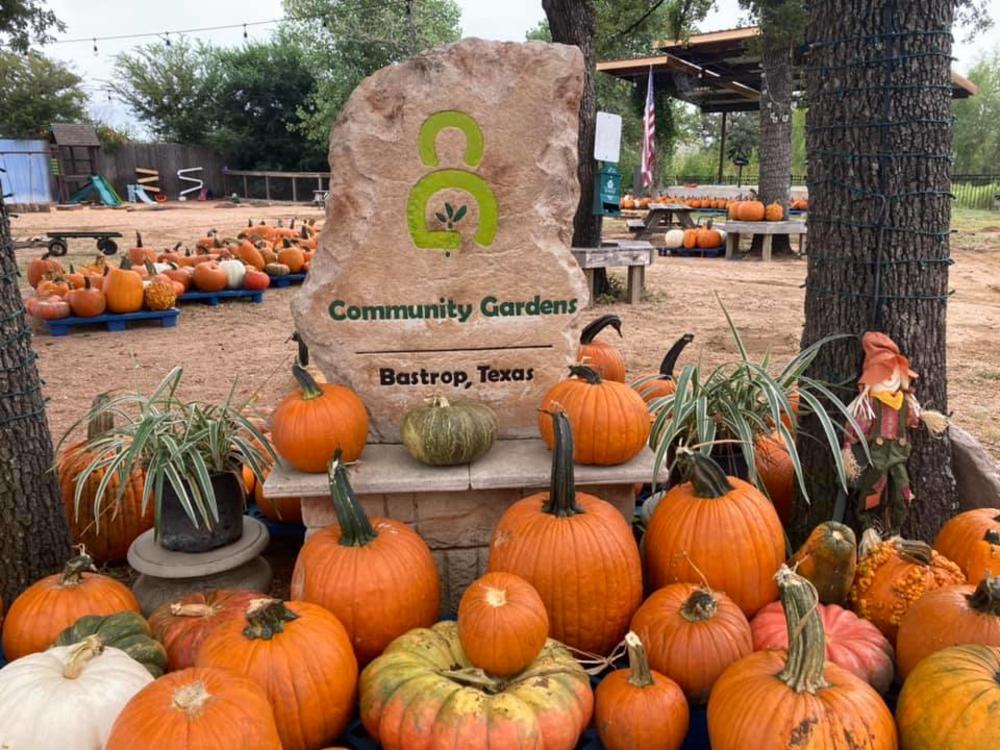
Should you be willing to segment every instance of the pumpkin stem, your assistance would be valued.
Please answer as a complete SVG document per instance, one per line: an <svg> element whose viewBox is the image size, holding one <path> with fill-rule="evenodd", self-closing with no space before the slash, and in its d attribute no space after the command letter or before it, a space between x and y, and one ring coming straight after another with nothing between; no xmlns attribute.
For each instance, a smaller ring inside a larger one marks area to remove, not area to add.
<svg viewBox="0 0 1000 750"><path fill-rule="evenodd" d="M131 270L133 265L127 257L123 256L120 262L120 268L124 270Z"/></svg>
<svg viewBox="0 0 1000 750"><path fill-rule="evenodd" d="M581 332L580 339L580 343L585 344L590 344L599 333L609 326L614 328L620 337L622 337L622 322L619 316L611 314L603 316L593 321L584 328Z"/></svg>
<svg viewBox="0 0 1000 750"><path fill-rule="evenodd" d="M148 259L144 261L144 266L147 272L150 277L156 275L156 270L152 263Z"/></svg>
<svg viewBox="0 0 1000 750"><path fill-rule="evenodd" d="M322 396L323 392L315 380L297 359L293 364L292 373L299 384L302 394L303 400L310 400Z"/></svg>
<svg viewBox="0 0 1000 750"><path fill-rule="evenodd" d="M136 247L139 248L145 247L143 245L141 234L137 229L136 234Z"/></svg>
<svg viewBox="0 0 1000 750"><path fill-rule="evenodd" d="M173 247L173 252L177 252L183 245L183 241L178 241Z"/></svg>
<svg viewBox="0 0 1000 750"><path fill-rule="evenodd" d="M565 412L560 411L544 412L553 419L554 440L549 498L543 506L542 511L558 517L567 517L583 513L576 503L575 481L573 459L574 451L572 430Z"/></svg>
<svg viewBox="0 0 1000 750"><path fill-rule="evenodd" d="M1000 529L990 529L986 531L984 536L983 541L991 545L1000 545Z"/></svg>
<svg viewBox="0 0 1000 750"><path fill-rule="evenodd" d="M446 396L442 394L436 394L428 399L428 404L434 408L449 408L451 405Z"/></svg>
<svg viewBox="0 0 1000 750"><path fill-rule="evenodd" d="M338 543L340 546L361 547L366 546L378 537L378 535L357 498L349 482L345 465L342 459L342 450L338 447L329 467L329 485L335 513L341 530L341 535Z"/></svg>
<svg viewBox="0 0 1000 750"><path fill-rule="evenodd" d="M250 639L270 640L277 634L284 632L285 623L298 619L299 615L288 609L284 602L278 599L261 598L253 600L249 603L246 613L247 627L243 630L243 634Z"/></svg>
<svg viewBox="0 0 1000 750"><path fill-rule="evenodd" d="M203 603L190 603L172 602L169 608L171 615L179 617L209 617L213 616L218 612L217 608L211 605Z"/></svg>
<svg viewBox="0 0 1000 750"><path fill-rule="evenodd" d="M677 339L666 354L660 365L659 371L660 375L660 379L672 380L676 362L684 348L693 340L694 334L687 333Z"/></svg>
<svg viewBox="0 0 1000 750"><path fill-rule="evenodd" d="M93 400L88 417L87 436L88 442L97 439L112 430L114 426L114 414L108 407L110 400L110 394L105 392L97 395Z"/></svg>
<svg viewBox="0 0 1000 750"><path fill-rule="evenodd" d="M80 554L69 559L64 567L60 583L63 587L68 587L77 586L83 582L83 572L96 572L96 568L92 559L83 549L81 544Z"/></svg>
<svg viewBox="0 0 1000 750"><path fill-rule="evenodd" d="M201 680L197 680L174 691L172 698L172 706L182 711L191 719L199 715L203 707L212 697Z"/></svg>
<svg viewBox="0 0 1000 750"><path fill-rule="evenodd" d="M629 658L630 672L628 683L636 687L641 688L652 686L654 682L645 649L636 633L630 631L624 636Z"/></svg>
<svg viewBox="0 0 1000 750"><path fill-rule="evenodd" d="M297 357L298 361L303 367L309 365L309 352L308 347L297 331L293 331L291 339L297 343L298 352Z"/></svg>
<svg viewBox="0 0 1000 750"><path fill-rule="evenodd" d="M713 459L698 452L684 449L678 449L678 460L681 465L685 481L690 482L693 487L695 495L700 498L710 499L721 498L735 489L721 468Z"/></svg>
<svg viewBox="0 0 1000 750"><path fill-rule="evenodd" d="M78 678L88 663L95 657L103 653L105 647L101 639L96 634L86 637L73 647L70 653L69 658L63 669L63 677L67 679L74 679Z"/></svg>
<svg viewBox="0 0 1000 750"><path fill-rule="evenodd" d="M571 376L584 380L591 385L600 385L602 381L601 377L597 370L585 364L573 364L569 368Z"/></svg>
<svg viewBox="0 0 1000 750"><path fill-rule="evenodd" d="M718 599L712 592L706 589L697 589L689 596L680 609L680 613L684 619L690 622L702 622L712 619L718 611Z"/></svg>
<svg viewBox="0 0 1000 750"><path fill-rule="evenodd" d="M901 557L906 558L915 563L927 566L931 564L933 555L931 546L925 542L918 540L910 540L898 538L892 541Z"/></svg>
<svg viewBox="0 0 1000 750"><path fill-rule="evenodd" d="M776 677L798 694L805 692L814 694L819 690L828 686L824 676L825 658L825 634L818 606L818 596L815 588L808 580L783 565L776 575L780 599L785 612L789 645L785 666Z"/></svg>
<svg viewBox="0 0 1000 750"><path fill-rule="evenodd" d="M1000 577L993 577L988 570L983 579L972 594L966 597L970 607L975 610L984 614L1000 616Z"/></svg>

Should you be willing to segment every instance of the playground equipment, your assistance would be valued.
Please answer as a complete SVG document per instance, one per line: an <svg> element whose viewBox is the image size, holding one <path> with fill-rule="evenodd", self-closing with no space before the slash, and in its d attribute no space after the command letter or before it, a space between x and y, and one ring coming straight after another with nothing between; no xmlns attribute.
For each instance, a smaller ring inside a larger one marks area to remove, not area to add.
<svg viewBox="0 0 1000 750"><path fill-rule="evenodd" d="M101 175L92 175L88 184L68 197L68 203L78 203L87 199L94 191L105 205L114 207L122 204L122 199L117 193L111 184L106 181Z"/></svg>
<svg viewBox="0 0 1000 750"><path fill-rule="evenodd" d="M205 200L204 189L204 181L197 177L192 177L187 175L194 173L201 173L204 167L200 167L186 168L177 170L177 179L182 182L195 183L190 187L180 190L178 200L183 201L187 200L187 195L191 193L198 192L198 200Z"/></svg>
<svg viewBox="0 0 1000 750"><path fill-rule="evenodd" d="M136 167L135 171L137 175L137 182L146 192L158 194L162 191L159 185L159 171L154 169Z"/></svg>
<svg viewBox="0 0 1000 750"><path fill-rule="evenodd" d="M144 187L145 186L134 184L127 185L129 203L133 203L140 202L151 205L155 205L156 201L153 200L146 191Z"/></svg>
<svg viewBox="0 0 1000 750"><path fill-rule="evenodd" d="M122 238L122 233L111 231L53 231L46 234L49 239L48 248L48 254L54 256L64 256L68 250L67 239L72 238L97 238L97 249L105 255L114 255L117 251L118 247L112 238Z"/></svg>

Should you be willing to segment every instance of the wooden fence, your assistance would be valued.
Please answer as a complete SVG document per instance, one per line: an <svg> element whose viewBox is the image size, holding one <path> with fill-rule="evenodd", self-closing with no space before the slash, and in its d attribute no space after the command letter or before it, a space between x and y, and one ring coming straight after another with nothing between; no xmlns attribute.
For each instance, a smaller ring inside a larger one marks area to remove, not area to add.
<svg viewBox="0 0 1000 750"><path fill-rule="evenodd" d="M189 188L194 184L178 180L177 170L201 166L203 171L189 175L202 180L212 196L219 198L226 194L223 176L225 166L221 157L209 147L164 143L126 143L112 150L103 147L98 154L98 172L112 184L123 198L127 195L127 185L137 183L136 168L158 170L160 177L159 186L171 200L175 200L181 190ZM197 194L192 193L188 199L197 199Z"/></svg>
<svg viewBox="0 0 1000 750"><path fill-rule="evenodd" d="M224 173L224 180L226 195L235 194L245 199L256 199L301 202L314 202L318 193L323 195L329 188L330 172L298 172L231 170L226 169Z"/></svg>

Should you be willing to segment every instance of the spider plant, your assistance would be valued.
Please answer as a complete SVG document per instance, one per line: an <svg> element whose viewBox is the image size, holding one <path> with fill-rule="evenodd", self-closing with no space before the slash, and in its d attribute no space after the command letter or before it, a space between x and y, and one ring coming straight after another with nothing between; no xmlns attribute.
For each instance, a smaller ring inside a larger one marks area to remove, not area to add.
<svg viewBox="0 0 1000 750"><path fill-rule="evenodd" d="M816 414L823 435L804 437L825 441L834 460L839 484L848 493L848 481L840 446L844 423L854 426L857 435L862 433L847 406L834 392L837 386L804 375L824 344L847 335L827 337L802 350L775 375L769 353L758 363L750 360L742 339L724 305L724 314L740 355L739 361L717 367L706 374L699 365L689 365L676 377L676 391L671 395L653 400L648 407L655 415L649 444L654 451L654 476L659 476L665 464L672 475L676 448L684 446L709 454L716 448L738 449L746 463L749 480L767 493L755 467L755 444L758 437L777 432L787 445L801 493L808 503L809 498L794 434L789 427L797 421L789 396L794 391L797 395L800 414ZM862 448L867 456L868 446L861 440Z"/></svg>
<svg viewBox="0 0 1000 750"><path fill-rule="evenodd" d="M234 404L234 385L223 404L210 404L184 401L178 395L183 369L178 366L170 371L148 396L137 391L114 394L97 401L90 411L67 431L60 444L80 425L105 416L113 417L114 426L98 435L89 436L83 447L93 458L77 476L73 510L78 513L82 496L90 477L99 478L93 499L95 518L100 520L103 504L121 502L129 483L128 478L137 472L144 472L142 507L144 513L150 501L155 503L155 528L159 531L165 486L169 484L193 525L211 528L219 519L218 504L210 477L227 472L239 472L245 464L261 482L267 467L277 458L267 439L246 414L247 404Z"/></svg>

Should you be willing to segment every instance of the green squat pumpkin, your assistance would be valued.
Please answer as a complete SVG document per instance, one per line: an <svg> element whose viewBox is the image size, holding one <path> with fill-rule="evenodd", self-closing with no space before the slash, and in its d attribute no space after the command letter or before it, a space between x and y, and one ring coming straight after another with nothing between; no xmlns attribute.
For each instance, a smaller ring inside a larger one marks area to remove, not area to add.
<svg viewBox="0 0 1000 750"><path fill-rule="evenodd" d="M498 428L496 416L490 408L479 402L467 399L451 401L440 394L428 400L426 404L415 407L405 414L401 427L402 442L413 457L422 463L433 466L449 466L471 463L486 454L494 443Z"/></svg>
<svg viewBox="0 0 1000 750"><path fill-rule="evenodd" d="M111 647L119 649L138 662L155 678L162 676L165 671L167 660L166 650L162 644L153 638L147 621L139 614L129 611L124 611L105 616L89 615L79 618L74 624L62 631L55 642L54 646L69 646L79 643L92 636L97 636L102 647Z"/></svg>

